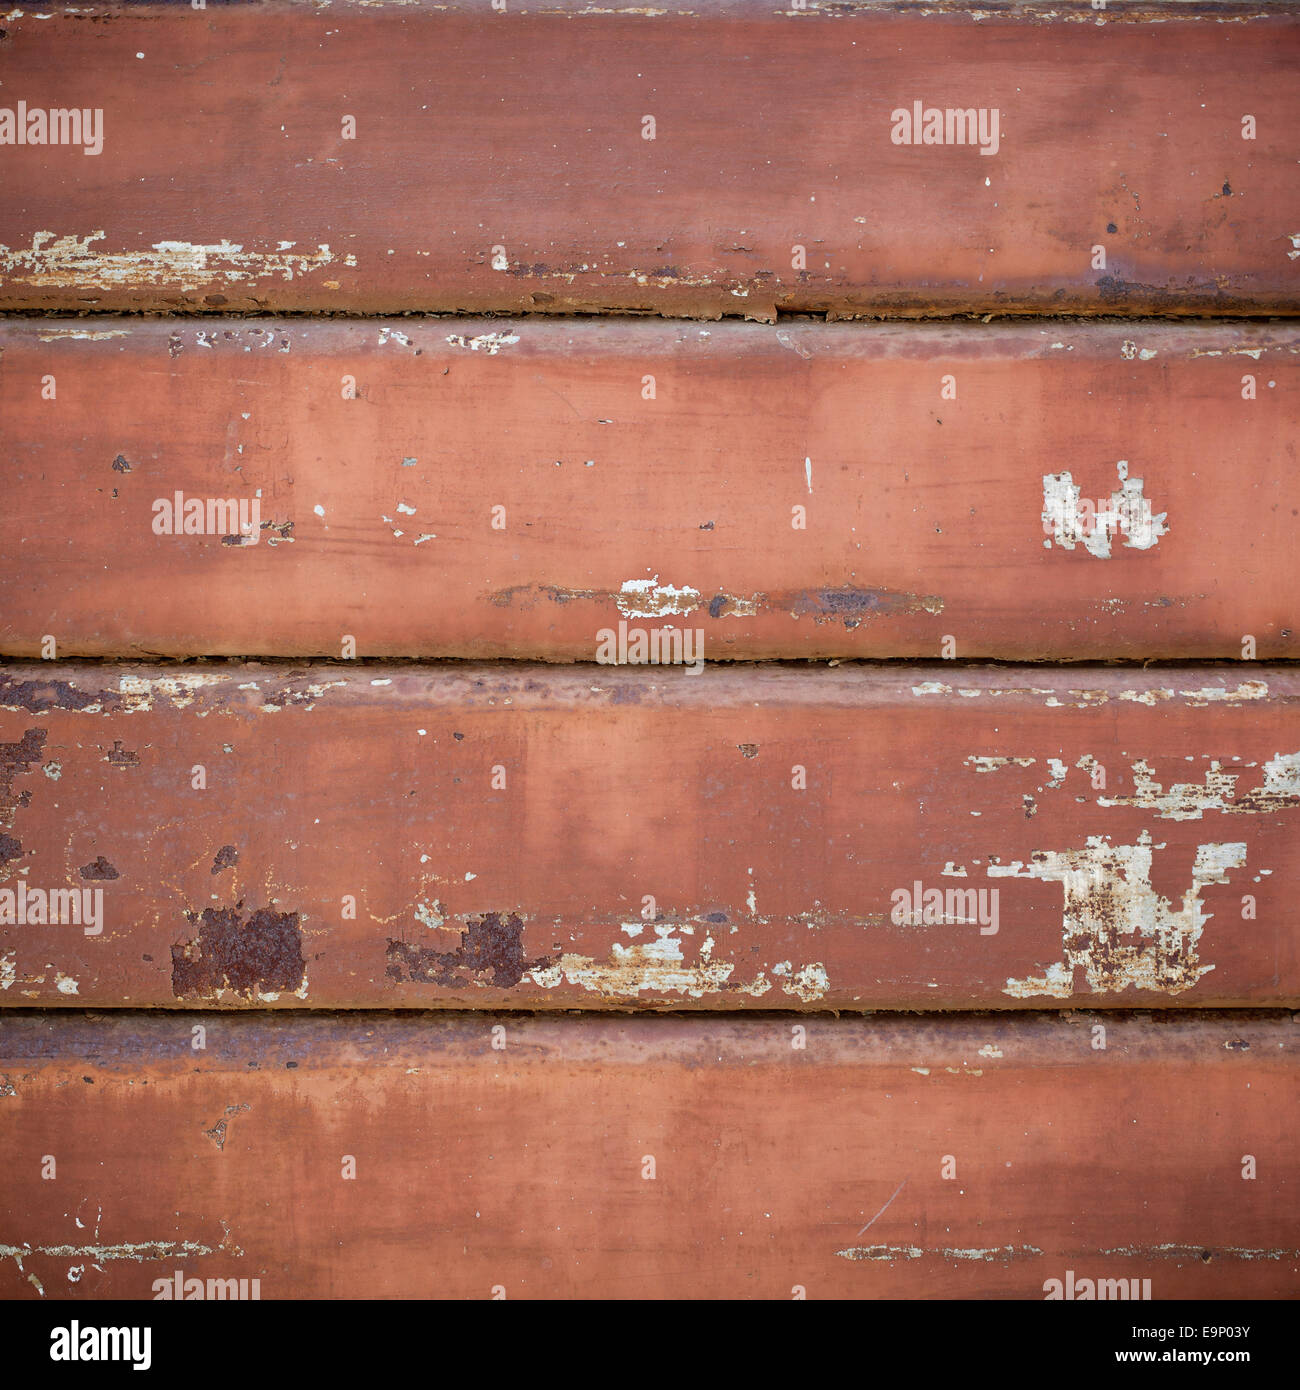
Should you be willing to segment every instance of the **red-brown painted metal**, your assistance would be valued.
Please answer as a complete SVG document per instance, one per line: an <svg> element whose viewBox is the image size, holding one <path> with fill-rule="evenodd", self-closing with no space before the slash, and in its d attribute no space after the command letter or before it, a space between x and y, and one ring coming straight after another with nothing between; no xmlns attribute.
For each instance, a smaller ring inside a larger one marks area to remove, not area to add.
<svg viewBox="0 0 1300 1390"><path fill-rule="evenodd" d="M1300 885L1300 676L1285 666L1147 669L984 667L708 667L700 676L678 669L525 666L262 666L233 664L142 668L27 666L0 677L1 845L10 918L0 924L1 1003L12 1006L392 1007L817 1009L1286 1004L1300 1000L1300 940L1293 907ZM67 889L94 921L41 922L23 904Z"/></svg>
<svg viewBox="0 0 1300 1390"><path fill-rule="evenodd" d="M1055 1291L1152 1298L1294 1298L1300 1273L1299 1160L1294 1142L1300 1031L1289 1016L784 1019L419 1016L257 1018L129 1014L110 1019L65 1015L0 1018L0 1295L12 1298L151 1298L166 1291L220 1297L207 1280L245 1280L246 1296L357 1298L1042 1298Z"/></svg>
<svg viewBox="0 0 1300 1390"><path fill-rule="evenodd" d="M781 309L841 314L1060 311L1209 314L1296 311L1300 198L1294 167L1300 21L1286 5L1022 6L1003 14L940 3L917 11L877 5L779 10L762 0L668 10L566 5L498 13L484 0L431 5L83 5L10 13L0 49L13 132L40 133L32 112L90 111L78 142L0 146L0 308L563 312L608 309L771 319Z"/></svg>
<svg viewBox="0 0 1300 1390"><path fill-rule="evenodd" d="M1032 326L603 323L527 321L9 321L0 328L0 403L9 450L0 527L0 649L19 657L144 655L341 656L350 636L360 657L516 657L593 661L603 632L671 626L699 634L706 660L822 656L1039 659L1300 656L1300 569L1292 561L1300 476L1290 457L1300 425L1300 336L1277 326L1052 323ZM1133 495L1132 524L1110 531L1089 516ZM206 534L166 534L196 505ZM1072 489L1081 529L1061 530ZM257 544L240 543L238 504ZM230 515L207 517L213 500L230 501Z"/></svg>

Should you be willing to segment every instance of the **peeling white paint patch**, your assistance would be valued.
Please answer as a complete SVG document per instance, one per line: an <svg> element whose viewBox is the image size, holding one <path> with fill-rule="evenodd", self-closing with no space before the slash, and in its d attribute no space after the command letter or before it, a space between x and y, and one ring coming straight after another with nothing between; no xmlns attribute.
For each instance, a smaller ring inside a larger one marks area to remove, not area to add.
<svg viewBox="0 0 1300 1390"><path fill-rule="evenodd" d="M439 929L444 927L445 921L441 903L435 900L431 903L422 900L417 902L414 909L414 917L429 929Z"/></svg>
<svg viewBox="0 0 1300 1390"><path fill-rule="evenodd" d="M991 1044L987 1044L978 1049L978 1055L990 1059L999 1059L1004 1056L1003 1052L998 1048Z"/></svg>
<svg viewBox="0 0 1300 1390"><path fill-rule="evenodd" d="M696 963L686 963L682 941L672 933L684 930L671 924L654 926L655 940L628 945L615 941L608 962L598 962L592 957L566 952L555 964L529 971L530 978L541 987L553 988L566 983L613 1000L644 992L682 994L695 999L724 990L759 997L770 991L773 983L762 972L750 983L733 983L734 964L712 959L714 941L707 935L701 943ZM786 993L798 993L798 984L786 987ZM819 970L816 966L803 968L800 973Z"/></svg>
<svg viewBox="0 0 1300 1390"><path fill-rule="evenodd" d="M1173 783L1166 789L1155 777L1153 768L1144 759L1132 765L1135 790L1132 795L1098 799L1098 804L1105 807L1132 806L1156 811L1162 818L1180 821L1202 819L1204 812L1213 810L1231 814L1259 814L1282 809L1300 809L1300 753L1276 755L1263 765L1263 782L1257 787L1238 796L1236 789L1241 773L1224 771L1219 761L1211 761L1202 783Z"/></svg>
<svg viewBox="0 0 1300 1390"><path fill-rule="evenodd" d="M78 995L78 983L74 978L58 972L55 983L57 991L66 995Z"/></svg>
<svg viewBox="0 0 1300 1390"><path fill-rule="evenodd" d="M48 231L36 232L30 249L0 246L0 273L17 283L41 287L79 287L105 289L148 286L164 286L192 290L217 282L236 283L275 277L287 281L336 263L337 258L326 243L311 252L295 252L282 246L273 251L246 250L242 244L226 241L202 245L178 241L162 241L140 251L108 252L94 246L107 235L102 229L86 236L60 236ZM351 267L356 265L355 256L346 255L340 263Z"/></svg>
<svg viewBox="0 0 1300 1390"><path fill-rule="evenodd" d="M1002 767L1013 765L1024 767L1033 766L1035 758L994 756L969 756L964 761L967 766L973 767L977 773L990 773Z"/></svg>
<svg viewBox="0 0 1300 1390"><path fill-rule="evenodd" d="M380 346L386 345L391 340L405 347L411 347L411 339L404 333L387 325L380 327L378 342Z"/></svg>
<svg viewBox="0 0 1300 1390"><path fill-rule="evenodd" d="M1276 754L1264 764L1264 783L1255 796L1273 801L1280 801L1300 797L1300 753L1286 755ZM1240 797L1237 805L1243 804Z"/></svg>
<svg viewBox="0 0 1300 1390"><path fill-rule="evenodd" d="M131 329L119 329L92 331L79 328L51 327L40 331L38 337L41 342L48 342L69 339L90 340L95 341L130 336Z"/></svg>
<svg viewBox="0 0 1300 1390"><path fill-rule="evenodd" d="M823 963L815 962L801 967L791 980L783 981L782 988L787 995L798 996L803 1002L812 1002L824 998L829 988L829 979Z"/></svg>
<svg viewBox="0 0 1300 1390"><path fill-rule="evenodd" d="M1287 253L1289 259L1295 260L1300 257L1300 233L1289 234L1289 240L1291 241L1293 249Z"/></svg>
<svg viewBox="0 0 1300 1390"><path fill-rule="evenodd" d="M1050 788L1060 788L1068 771L1067 765L1063 760L1055 758L1048 758L1047 762L1052 775L1047 784Z"/></svg>
<svg viewBox="0 0 1300 1390"><path fill-rule="evenodd" d="M1211 703L1236 703L1267 698L1269 692L1267 684L1261 680L1240 682L1234 689L1215 687L1179 691L1180 696L1194 705L1203 705Z"/></svg>
<svg viewBox="0 0 1300 1390"><path fill-rule="evenodd" d="M873 1245L850 1248L836 1252L839 1257L855 1261L891 1261L930 1258L948 1260L985 1261L1008 1261L1042 1254L1042 1250L1032 1246L1006 1246L982 1248L959 1247L925 1248L914 1246Z"/></svg>
<svg viewBox="0 0 1300 1390"><path fill-rule="evenodd" d="M262 991L258 990L256 998L262 1003L277 1003L283 995L283 991ZM303 983L288 996L305 1001L308 997L308 980L304 974ZM220 1002L236 1002L238 997L236 991L222 989L217 991L217 997Z"/></svg>
<svg viewBox="0 0 1300 1390"><path fill-rule="evenodd" d="M1072 551L1079 544L1096 558L1110 558L1114 533L1122 532L1126 548L1145 550L1153 548L1161 536L1168 534L1167 513L1154 514L1143 492L1143 479L1128 477L1128 462L1122 459L1116 465L1120 483L1107 500L1095 507L1089 501L1081 504L1080 491L1069 471L1044 475L1042 523L1048 539L1044 544Z"/></svg>
<svg viewBox="0 0 1300 1390"><path fill-rule="evenodd" d="M701 605L701 592L689 587L678 588L671 585L659 585L657 574L650 580L625 580L615 600L620 611L627 617L656 617L670 615L688 615Z"/></svg>
<svg viewBox="0 0 1300 1390"><path fill-rule="evenodd" d="M450 335L445 339L449 345L475 351L481 351L489 355L495 355L504 348L518 343L520 339L518 334L490 332L471 338L456 334Z"/></svg>
<svg viewBox="0 0 1300 1390"><path fill-rule="evenodd" d="M166 697L175 708L184 708L192 704L196 693L204 687L220 684L223 676L206 673L183 673L177 676L159 677L148 677L133 675L122 675L119 680L119 694L124 697L124 713L147 712L153 708L155 697Z"/></svg>
<svg viewBox="0 0 1300 1390"><path fill-rule="evenodd" d="M1062 883L1064 896L1062 930L1064 959L1051 965L1042 976L1007 980L1003 993L1015 998L1050 997L1064 1000L1074 992L1076 975L1094 992L1116 993L1132 988L1177 995L1191 988L1215 966L1200 964L1197 949L1208 914L1201 908L1200 895L1206 885L1228 883L1227 870L1244 866L1247 846L1242 842L1202 844L1197 848L1190 885L1176 910L1151 885L1153 846L1145 830L1134 845L1110 845L1105 836L1089 837L1085 849L1035 852L1031 864L988 865L989 877L1025 878Z"/></svg>
<svg viewBox="0 0 1300 1390"><path fill-rule="evenodd" d="M11 954L0 958L0 990L8 991L16 980L16 955Z"/></svg>
<svg viewBox="0 0 1300 1390"><path fill-rule="evenodd" d="M952 687L946 684L938 682L925 682L912 688L913 696L922 696L936 694L952 694Z"/></svg>
<svg viewBox="0 0 1300 1390"><path fill-rule="evenodd" d="M1150 707L1178 698L1186 699L1194 708L1213 703L1235 704L1268 698L1269 690L1267 683L1260 680L1251 680L1238 683L1237 687L1206 687L1198 689L1177 691L1168 687L1150 687L1140 690L1129 690L1118 692L1117 698L1123 701L1143 704Z"/></svg>

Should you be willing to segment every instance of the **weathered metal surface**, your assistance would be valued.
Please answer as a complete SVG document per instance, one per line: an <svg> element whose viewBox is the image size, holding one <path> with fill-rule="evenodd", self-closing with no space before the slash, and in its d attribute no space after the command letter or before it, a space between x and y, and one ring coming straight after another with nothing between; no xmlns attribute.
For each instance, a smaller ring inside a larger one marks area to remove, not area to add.
<svg viewBox="0 0 1300 1390"><path fill-rule="evenodd" d="M0 1000L4 1005L629 1007L830 1009L1272 1004L1300 1000L1300 936L1293 907L1300 884L1300 674L1271 666L1139 670L993 667L711 667L702 674L627 668L322 666L299 668L231 666L10 668L0 679L1 844L7 876L0 887Z"/></svg>
<svg viewBox="0 0 1300 1390"><path fill-rule="evenodd" d="M1292 440L1300 430L1300 335L1280 327L1061 323L1035 327L568 323L538 321L110 321L9 321L0 331L0 402L10 443L0 535L0 647L10 655L109 656L221 654L340 657L350 636L359 656L598 658L602 635L675 626L703 659L832 656L1055 658L1178 657L1300 657L1300 570L1292 561L1300 488Z"/></svg>
<svg viewBox="0 0 1300 1390"><path fill-rule="evenodd" d="M1300 1270L1299 1159L1295 1144L1298 1030L1290 1016L1075 1017L709 1020L445 1016L267 1019L155 1014L102 1019L52 1015L0 1020L0 1295L13 1298L151 1297L167 1288L212 1297L207 1280L246 1280L246 1295L281 1297L1045 1298L1052 1282L1105 1297L1295 1297Z"/></svg>
<svg viewBox="0 0 1300 1390"><path fill-rule="evenodd" d="M10 139L56 131L63 143L0 145L6 199L0 209L0 307L506 311L623 310L771 318L781 309L847 314L1048 311L1203 313L1295 310L1300 201L1294 166L1300 21L1291 6L1018 6L1006 15L956 6L791 8L700 0L691 11L560 5L543 13L497 12L483 0L441 4L63 7L9 13L1 41ZM50 111L89 112L80 132Z"/></svg>

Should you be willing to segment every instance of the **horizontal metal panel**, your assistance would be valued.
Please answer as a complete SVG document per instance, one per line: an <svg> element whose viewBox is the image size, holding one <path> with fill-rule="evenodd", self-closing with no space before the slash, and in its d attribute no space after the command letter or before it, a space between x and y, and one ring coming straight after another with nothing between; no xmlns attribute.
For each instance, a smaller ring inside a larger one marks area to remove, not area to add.
<svg viewBox="0 0 1300 1390"><path fill-rule="evenodd" d="M20 656L226 655L598 659L673 628L703 660L819 656L1078 660L1117 657L1279 658L1300 656L1300 570L1292 561L1300 479L1283 441L1296 434L1300 336L1281 327L1184 325L680 325L629 321L453 320L144 322L118 318L93 323L9 320L0 327L0 400L11 439L0 530L0 651Z"/></svg>
<svg viewBox="0 0 1300 1390"><path fill-rule="evenodd" d="M1295 1134L1297 1029L1289 1016L913 1018L887 1020L500 1018L473 1016L237 1018L183 1015L49 1016L0 1020L1 1294L11 1298L291 1297L636 1298L1230 1298L1294 1296L1300 1261Z"/></svg>
<svg viewBox="0 0 1300 1390"><path fill-rule="evenodd" d="M0 145L6 194L0 214L0 308L560 312L609 309L770 319L781 309L845 314L1040 311L1199 313L1295 311L1300 194L1294 175L1299 23L1291 6L1019 6L1004 15L952 5L806 8L704 2L687 11L495 7L476 5L81 6L6 17L4 99Z"/></svg>
<svg viewBox="0 0 1300 1390"><path fill-rule="evenodd" d="M526 666L264 666L11 667L0 679L1 1003L8 1005L639 1007L830 1009L1272 1004L1300 999L1295 901L1300 882L1300 675L1285 667L1147 669L983 667L711 667L704 671Z"/></svg>

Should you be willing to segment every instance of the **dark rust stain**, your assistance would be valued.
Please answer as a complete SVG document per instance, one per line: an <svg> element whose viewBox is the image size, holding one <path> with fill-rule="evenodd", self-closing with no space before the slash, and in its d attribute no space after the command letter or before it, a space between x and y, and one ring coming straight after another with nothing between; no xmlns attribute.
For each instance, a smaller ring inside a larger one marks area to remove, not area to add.
<svg viewBox="0 0 1300 1390"><path fill-rule="evenodd" d="M459 945L455 950L442 952L390 938L387 949L387 976L397 982L431 983L449 987L466 984L488 984L500 988L512 988L520 983L525 972L554 965L554 958L526 959L522 941L523 923L518 915L492 912L468 920Z"/></svg>
<svg viewBox="0 0 1300 1390"><path fill-rule="evenodd" d="M123 454L119 453L114 459L111 465L114 471L124 474L132 472L132 467Z"/></svg>
<svg viewBox="0 0 1300 1390"><path fill-rule="evenodd" d="M1126 280L1114 275L1105 275L1098 278L1096 288L1103 304L1108 305L1136 302L1151 310L1183 310L1212 308L1224 300L1223 289L1211 282L1189 284L1185 290L1170 289Z"/></svg>
<svg viewBox="0 0 1300 1390"><path fill-rule="evenodd" d="M514 606L517 600L521 601L521 606L532 607L541 596L556 604L563 605L579 599L602 601L612 601L613 595L607 591L573 589L555 585L538 585L524 584L497 591L490 596L490 602L497 606L506 607Z"/></svg>
<svg viewBox="0 0 1300 1390"><path fill-rule="evenodd" d="M854 587L843 587L800 592L781 602L781 607L788 603L794 617L812 616L817 623L840 620L848 630L856 627L864 618L926 612L938 613L942 608L942 600L938 597L879 589L862 589Z"/></svg>
<svg viewBox="0 0 1300 1390"><path fill-rule="evenodd" d="M125 767L139 765L139 757L135 751L124 749L120 740L115 740L113 747L105 756L104 760L113 765Z"/></svg>
<svg viewBox="0 0 1300 1390"><path fill-rule="evenodd" d="M36 728L26 730L21 739L15 742L0 744L0 825L12 829L14 815L20 805L26 805L29 798L22 795L14 796L13 783L16 777L29 773L41 760L47 737L47 730ZM17 857L22 847L11 837L5 837L3 863Z"/></svg>
<svg viewBox="0 0 1300 1390"><path fill-rule="evenodd" d="M211 870L211 874L215 876L222 870L237 865L239 860L238 851L234 845L228 844L221 847L215 856Z"/></svg>
<svg viewBox="0 0 1300 1390"><path fill-rule="evenodd" d="M210 996L223 988L248 995L272 991L293 992L302 986L305 971L298 912L280 913L268 908L256 910L243 920L239 908L207 908L199 916L199 933L191 942L172 946L172 986L175 997Z"/></svg>
<svg viewBox="0 0 1300 1390"><path fill-rule="evenodd" d="M101 854L93 862L81 867L79 871L82 880L114 880L120 877L116 868Z"/></svg>
<svg viewBox="0 0 1300 1390"><path fill-rule="evenodd" d="M751 743L743 743L737 745L738 749L745 758L749 759L755 757L759 750L758 745Z"/></svg>
<svg viewBox="0 0 1300 1390"><path fill-rule="evenodd" d="M79 690L68 682L55 679L18 681L6 676L0 676L0 706L25 709L30 713L41 713L54 709L83 710L97 703L107 709L120 705L120 696L113 692L91 692Z"/></svg>
<svg viewBox="0 0 1300 1390"><path fill-rule="evenodd" d="M841 621L851 630L867 617L942 611L943 603L940 597L877 589L846 587L772 595L760 593L742 601L724 592L716 593L704 603L710 617L716 619L735 615L741 602L747 614L749 604L777 611L789 611L794 617L811 616L818 622ZM583 599L600 603L618 603L625 595L606 590L569 589L553 585L521 585L497 591L490 596L490 602L501 607L531 607L544 597L559 606ZM634 614L628 616L647 621L655 615Z"/></svg>

